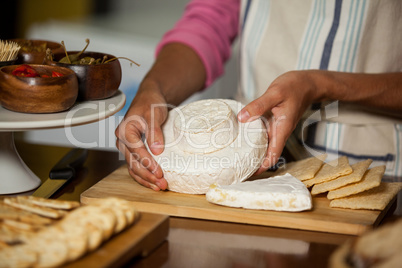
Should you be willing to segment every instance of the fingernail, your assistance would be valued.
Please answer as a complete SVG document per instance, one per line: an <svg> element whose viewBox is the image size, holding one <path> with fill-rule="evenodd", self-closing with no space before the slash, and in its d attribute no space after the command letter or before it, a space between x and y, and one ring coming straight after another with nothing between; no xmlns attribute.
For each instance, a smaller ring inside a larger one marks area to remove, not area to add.
<svg viewBox="0 0 402 268"><path fill-rule="evenodd" d="M159 187L155 185L150 183L150 188L155 191L159 191L161 189Z"/></svg>
<svg viewBox="0 0 402 268"><path fill-rule="evenodd" d="M160 154L161 153L163 148L161 143L159 142L154 142L150 147L150 148L152 152L152 153L156 154Z"/></svg>
<svg viewBox="0 0 402 268"><path fill-rule="evenodd" d="M157 180L155 183L158 188L161 189L162 189L160 182Z"/></svg>
<svg viewBox="0 0 402 268"><path fill-rule="evenodd" d="M151 171L154 176L158 179L162 178L163 176L163 175L156 167L155 169Z"/></svg>
<svg viewBox="0 0 402 268"><path fill-rule="evenodd" d="M243 122L247 121L250 117L250 115L248 111L246 110L242 110L238 115L238 120L242 122Z"/></svg>

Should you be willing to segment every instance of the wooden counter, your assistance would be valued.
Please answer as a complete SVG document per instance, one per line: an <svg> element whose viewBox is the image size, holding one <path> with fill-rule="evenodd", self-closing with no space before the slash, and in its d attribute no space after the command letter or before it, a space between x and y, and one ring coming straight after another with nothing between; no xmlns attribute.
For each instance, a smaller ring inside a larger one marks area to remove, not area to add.
<svg viewBox="0 0 402 268"><path fill-rule="evenodd" d="M168 238L163 244L146 257L140 257L130 260L125 267L326 267L329 257L338 246L354 236L349 235L299 230L262 226L194 219L170 217L170 228ZM80 194L124 164L124 161L119 159L119 154L115 152L94 150L90 150L88 158L84 166L79 172L77 178L56 193L55 198L67 200L80 200ZM43 180L47 178L49 171L54 164L71 149L61 147L37 145L16 142L17 149L21 157L37 176ZM390 213L382 221L392 221L400 216Z"/></svg>

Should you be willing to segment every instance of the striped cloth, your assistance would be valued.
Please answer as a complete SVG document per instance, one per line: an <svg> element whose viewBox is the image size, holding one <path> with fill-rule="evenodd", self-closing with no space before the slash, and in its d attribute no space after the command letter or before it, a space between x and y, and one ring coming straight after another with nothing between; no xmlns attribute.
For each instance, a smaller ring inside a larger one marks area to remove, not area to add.
<svg viewBox="0 0 402 268"><path fill-rule="evenodd" d="M240 28L240 79L237 98L246 104L263 94L271 82L280 75L291 70L317 69L348 72L378 73L402 71L402 0L302 0L248 0L241 3ZM287 144L288 149L296 159L305 157L312 154L327 152L330 160L346 154L352 163L368 158L373 159L373 165L386 165L386 175L394 177L402 177L402 115L385 115L348 104L336 102L320 104L318 112L308 111L312 116L304 118Z"/></svg>
<svg viewBox="0 0 402 268"><path fill-rule="evenodd" d="M174 28L165 34L158 47L157 52L166 44L172 42L181 42L193 48L199 56L205 67L207 77L205 86L209 86L216 78L223 74L225 61L231 56L231 45L237 36L240 41L238 54L239 60L239 78L237 99L246 104L263 94L272 81L280 75L291 70L317 69L348 72L377 73L402 71L402 0L396 0L192 0L186 7L184 15L176 24ZM374 110L343 103L321 103L307 114L312 114L303 119L286 146L296 159L320 152L329 153L329 160L346 154L352 163L368 158L374 159L374 165L386 164L386 175L394 177L402 177L402 114L385 115Z"/></svg>

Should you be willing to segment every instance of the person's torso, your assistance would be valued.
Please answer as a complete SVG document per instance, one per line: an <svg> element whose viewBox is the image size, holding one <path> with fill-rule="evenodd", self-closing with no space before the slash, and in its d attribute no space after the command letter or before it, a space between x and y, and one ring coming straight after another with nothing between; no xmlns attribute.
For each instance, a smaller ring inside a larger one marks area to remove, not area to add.
<svg viewBox="0 0 402 268"><path fill-rule="evenodd" d="M274 79L287 71L296 70L316 69L357 73L402 72L402 1L396 0L243 0L241 6L240 27L239 78L237 99L246 104L263 94ZM313 125L304 124L305 129L299 128L297 143L302 147L329 153L334 157L340 154L349 156L352 162L360 161L361 157L373 158L376 164L386 164L387 174L393 176L402 176L402 114L391 117L374 110L337 102L330 114L334 115L319 120ZM311 137L300 137L302 132L309 132Z"/></svg>
<svg viewBox="0 0 402 268"><path fill-rule="evenodd" d="M274 79L285 72L292 70L317 69L350 72L379 73L384 72L402 72L402 1L398 0L251 0L244 0L241 5L240 46L240 69L239 97L247 103L263 94Z"/></svg>

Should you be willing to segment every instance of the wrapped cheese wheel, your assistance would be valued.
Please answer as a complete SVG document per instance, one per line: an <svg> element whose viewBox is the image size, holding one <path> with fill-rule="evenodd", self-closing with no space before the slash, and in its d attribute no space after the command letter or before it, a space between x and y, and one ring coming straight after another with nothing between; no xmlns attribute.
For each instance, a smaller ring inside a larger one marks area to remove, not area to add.
<svg viewBox="0 0 402 268"><path fill-rule="evenodd" d="M265 155L268 144L266 129L263 121L259 119L245 123L238 122L237 113L245 106L236 101L224 99L209 99L194 102L171 110L166 121L162 127L165 143L165 148L162 154L153 156L161 167L168 184L168 189L177 192L195 194L205 194L211 184L217 183L221 185L228 185L241 182L247 179L260 167Z"/></svg>

